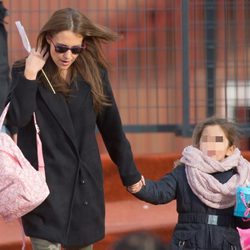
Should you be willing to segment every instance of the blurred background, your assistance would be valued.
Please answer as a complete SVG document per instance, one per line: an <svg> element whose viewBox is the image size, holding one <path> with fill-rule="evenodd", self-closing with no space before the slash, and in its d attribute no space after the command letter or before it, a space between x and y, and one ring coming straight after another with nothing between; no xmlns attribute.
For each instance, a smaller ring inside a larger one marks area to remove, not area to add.
<svg viewBox="0 0 250 250"><path fill-rule="evenodd" d="M250 36L249 26L250 20L250 0L244 0L141 0L14 0L4 0L3 4L9 10L9 16L5 19L8 38L9 66L16 60L27 55L23 47L14 22L20 20L24 26L33 47L40 28L56 9L68 7L77 8L97 23L108 26L122 35L121 39L117 42L103 46L105 53L112 65L110 78L126 133L134 152L138 154L170 152L181 152L183 147L191 143L191 134L194 125L205 118L214 115L228 118L236 122L242 128L243 136L240 146L242 150L248 150L250 146L249 140L250 132ZM101 153L106 152L98 133Z"/></svg>

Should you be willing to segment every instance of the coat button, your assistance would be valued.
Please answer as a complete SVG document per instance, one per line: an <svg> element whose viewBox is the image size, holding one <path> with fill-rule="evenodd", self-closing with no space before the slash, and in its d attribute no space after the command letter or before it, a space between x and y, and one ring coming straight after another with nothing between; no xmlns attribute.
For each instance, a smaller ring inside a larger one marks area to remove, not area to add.
<svg viewBox="0 0 250 250"><path fill-rule="evenodd" d="M81 179L80 183L83 184L85 184L87 182L83 179Z"/></svg>
<svg viewBox="0 0 250 250"><path fill-rule="evenodd" d="M88 205L88 201L84 201L83 203L85 207L86 206Z"/></svg>

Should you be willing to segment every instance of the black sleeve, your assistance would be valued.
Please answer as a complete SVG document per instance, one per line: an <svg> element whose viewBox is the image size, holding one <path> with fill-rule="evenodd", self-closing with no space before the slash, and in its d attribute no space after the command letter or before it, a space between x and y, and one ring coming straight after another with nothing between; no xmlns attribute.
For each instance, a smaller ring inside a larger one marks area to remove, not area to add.
<svg viewBox="0 0 250 250"><path fill-rule="evenodd" d="M134 184L140 180L141 176L136 167L134 161L132 152L129 141L127 139L123 130L121 119L119 113L109 81L107 71L103 71L103 81L105 93L111 103L111 105L105 107L103 111L98 115L97 120L97 125L99 130L101 134L106 147L112 160L118 167L120 176L124 185L128 186Z"/></svg>
<svg viewBox="0 0 250 250"><path fill-rule="evenodd" d="M7 38L7 33L4 26L3 21L0 16L0 112L1 114L5 105L6 105L7 99L9 92L9 70L8 57ZM2 8L0 3L0 14L2 9Z"/></svg>
<svg viewBox="0 0 250 250"><path fill-rule="evenodd" d="M37 89L38 89L36 80L29 80L24 77L24 67L13 67L12 71L11 92L11 101L7 118L11 125L18 127L22 127L28 124L32 117L33 112L36 110L36 99Z"/></svg>
<svg viewBox="0 0 250 250"><path fill-rule="evenodd" d="M174 171L171 173L167 174L159 180L152 180L146 179L146 185L142 187L142 188L138 193L134 194L136 197L142 200L156 205L159 204L165 204L175 199L176 199L176 193L178 181L177 180L177 176Z"/></svg>

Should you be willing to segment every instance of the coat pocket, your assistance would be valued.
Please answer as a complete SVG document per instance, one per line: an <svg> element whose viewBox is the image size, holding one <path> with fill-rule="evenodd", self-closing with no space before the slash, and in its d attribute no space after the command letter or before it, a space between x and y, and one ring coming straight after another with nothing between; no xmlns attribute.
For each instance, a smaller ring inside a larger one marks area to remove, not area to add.
<svg viewBox="0 0 250 250"><path fill-rule="evenodd" d="M196 242L196 236L197 232L195 231L178 231L173 234L172 248L170 249L175 250L183 250L181 249L189 250L193 250L197 249Z"/></svg>

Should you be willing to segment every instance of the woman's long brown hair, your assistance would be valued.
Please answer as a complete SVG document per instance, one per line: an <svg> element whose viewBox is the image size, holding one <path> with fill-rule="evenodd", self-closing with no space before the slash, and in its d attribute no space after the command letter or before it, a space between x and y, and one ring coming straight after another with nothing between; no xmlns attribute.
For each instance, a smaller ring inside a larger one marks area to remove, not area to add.
<svg viewBox="0 0 250 250"><path fill-rule="evenodd" d="M69 8L65 8L55 12L42 28L37 39L37 46L45 47L49 48L48 38L53 36L59 32L69 30L75 33L83 36L86 47L79 55L71 66L72 76L72 82L78 74L90 85L93 98L94 107L96 112L101 111L102 107L109 104L109 102L104 94L103 86L101 76L101 68L108 68L108 64L103 55L101 44L118 39L118 34L106 27L94 23L83 14L77 10ZM70 95L70 89L67 83L61 78L57 67L50 56L49 57L43 69L51 82L55 91L62 94L67 97ZM39 77L44 86L48 87L47 79L39 72Z"/></svg>

